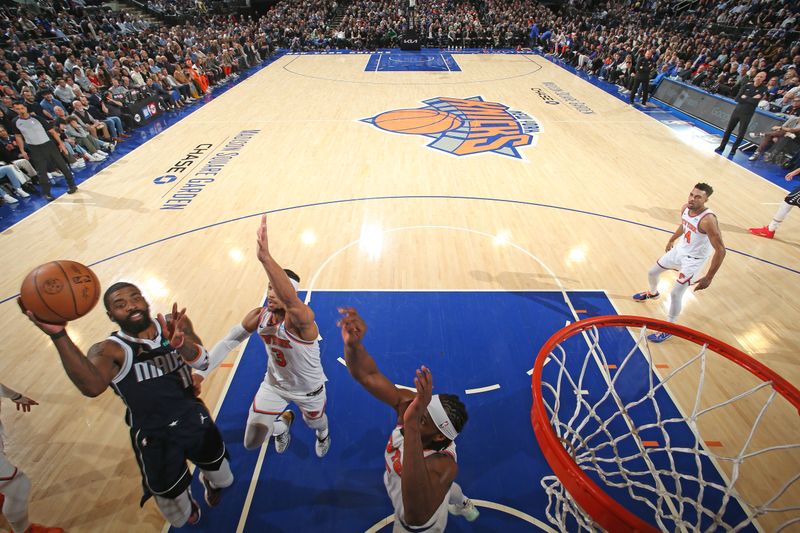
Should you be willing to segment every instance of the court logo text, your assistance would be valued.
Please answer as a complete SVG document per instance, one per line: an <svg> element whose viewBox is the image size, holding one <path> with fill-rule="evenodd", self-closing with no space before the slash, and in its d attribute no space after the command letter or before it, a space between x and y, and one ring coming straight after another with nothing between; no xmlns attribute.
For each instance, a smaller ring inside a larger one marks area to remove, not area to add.
<svg viewBox="0 0 800 533"><path fill-rule="evenodd" d="M544 82L543 85L555 94L557 98L559 98L565 102L571 107L582 114L594 114L594 111L584 102L576 98L570 93L562 88L557 84L553 82Z"/></svg>
<svg viewBox="0 0 800 533"><path fill-rule="evenodd" d="M418 108L389 110L361 121L388 132L409 135L419 135L434 139L425 146L458 156L493 153L515 158L524 159L518 148L533 145L542 128L535 119L526 112L511 109L502 103L485 101L479 95L468 98L438 97L423 101L425 106Z"/></svg>
<svg viewBox="0 0 800 533"><path fill-rule="evenodd" d="M561 103L558 100L554 98L541 88L532 88L530 89L536 93L546 104L551 105L557 105Z"/></svg>

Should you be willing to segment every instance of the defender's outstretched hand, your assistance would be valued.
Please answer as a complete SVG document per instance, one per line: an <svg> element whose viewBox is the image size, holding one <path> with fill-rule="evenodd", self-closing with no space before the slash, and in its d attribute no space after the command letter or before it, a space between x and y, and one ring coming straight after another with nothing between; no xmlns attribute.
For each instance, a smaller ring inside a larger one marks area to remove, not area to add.
<svg viewBox="0 0 800 533"><path fill-rule="evenodd" d="M427 410L428 404L429 406L432 396L432 375L430 371L427 367L423 366L416 370L416 375L414 379L414 383L416 387L417 393L415 397L404 413L404 424L407 428L410 425L418 427Z"/></svg>
<svg viewBox="0 0 800 533"><path fill-rule="evenodd" d="M268 243L266 215L262 215L260 225L257 231L257 257L263 264L270 256Z"/></svg>
<svg viewBox="0 0 800 533"><path fill-rule="evenodd" d="M337 322L337 326L341 328L341 334L345 345L351 347L357 346L362 342L367 330L367 325L354 308L339 308L338 311L344 316Z"/></svg>
<svg viewBox="0 0 800 533"><path fill-rule="evenodd" d="M21 397L16 399L11 399L16 405L18 410L25 412L30 412L32 406L38 405L38 403L32 399L26 396L22 395Z"/></svg>

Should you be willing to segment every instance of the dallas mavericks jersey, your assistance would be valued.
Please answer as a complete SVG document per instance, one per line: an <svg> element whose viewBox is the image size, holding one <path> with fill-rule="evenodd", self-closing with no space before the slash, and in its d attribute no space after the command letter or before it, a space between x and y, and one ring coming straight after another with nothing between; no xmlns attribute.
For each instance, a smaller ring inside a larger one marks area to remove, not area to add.
<svg viewBox="0 0 800 533"><path fill-rule="evenodd" d="M699 229L700 222L704 217L714 213L709 208L694 216L690 216L688 207L682 212L682 222L684 234L679 240L677 246L679 254L700 259L704 259L709 257L713 249L709 239L705 233L701 233Z"/></svg>
<svg viewBox="0 0 800 533"><path fill-rule="evenodd" d="M384 483L388 494L392 502L395 512L396 517L400 518L404 518L404 512L401 481L404 449L404 437L401 430L401 426L397 426L392 432L384 453L385 470L384 477ZM453 440L449 445L442 450L423 450L424 458L437 453L450 455L457 463L456 445Z"/></svg>
<svg viewBox="0 0 800 533"><path fill-rule="evenodd" d="M112 388L122 399L128 410L126 420L131 427L146 429L152 429L166 426L177 419L197 403L193 390L191 371L176 350L172 349L168 340L162 336L160 324L154 321L158 333L155 339L151 340L132 337L120 331L112 333L108 340L115 342L123 348L125 355L124 363L118 374L112 381Z"/></svg>
<svg viewBox="0 0 800 533"><path fill-rule="evenodd" d="M268 368L265 377L268 384L290 393L299 393L306 394L319 388L327 379L321 364L320 357L319 338L312 341L306 341L292 335L285 327L285 321L275 322L276 317L264 307L258 323L257 332L265 343L269 357Z"/></svg>

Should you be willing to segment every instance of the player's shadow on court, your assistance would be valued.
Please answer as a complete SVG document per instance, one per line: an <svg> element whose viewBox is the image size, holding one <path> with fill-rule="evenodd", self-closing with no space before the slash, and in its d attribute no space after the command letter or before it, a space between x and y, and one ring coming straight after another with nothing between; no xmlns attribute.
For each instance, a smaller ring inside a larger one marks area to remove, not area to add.
<svg viewBox="0 0 800 533"><path fill-rule="evenodd" d="M659 207L651 207L647 208L640 206L627 205L626 208L632 211L643 213L655 219L661 220L665 222L673 224L675 229L680 221L680 215L676 209L670 209ZM719 224L720 229L723 233L735 233L748 234L747 228L724 223L720 221Z"/></svg>
<svg viewBox="0 0 800 533"><path fill-rule="evenodd" d="M628 205L624 207L631 211L645 214L654 219L660 220L674 225L676 227L680 220L680 214L677 208L649 207L644 207L640 205Z"/></svg>
<svg viewBox="0 0 800 533"><path fill-rule="evenodd" d="M129 198L108 195L95 191L86 189L82 187L79 191L80 197L70 198L68 202L57 202L52 206L81 205L92 206L97 208L110 209L114 211L132 211L138 213L149 213L152 209L147 209L142 201ZM98 175L94 178L101 178L103 175ZM156 209L157 205L152 207Z"/></svg>
<svg viewBox="0 0 800 533"><path fill-rule="evenodd" d="M498 283L504 290L511 291L519 291L533 288L540 289L544 289L561 290L561 286L556 281L553 276L547 273L538 274L526 272L501 272L495 275L489 272L472 270L468 274L477 281L489 283L494 282ZM562 282L579 282L575 278L557 278Z"/></svg>

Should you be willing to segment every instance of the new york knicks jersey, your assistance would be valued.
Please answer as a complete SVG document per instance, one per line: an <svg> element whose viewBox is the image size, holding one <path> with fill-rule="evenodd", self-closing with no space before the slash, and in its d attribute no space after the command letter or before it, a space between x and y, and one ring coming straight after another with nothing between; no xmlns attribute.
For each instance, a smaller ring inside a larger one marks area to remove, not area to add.
<svg viewBox="0 0 800 533"><path fill-rule="evenodd" d="M695 216L690 216L688 207L683 210L682 217L683 234L676 246L679 254L695 258L702 259L708 258L711 254L713 248L707 235L701 232L699 228L700 223L703 218L714 213L710 209L706 209Z"/></svg>
<svg viewBox="0 0 800 533"><path fill-rule="evenodd" d="M264 308L259 319L257 331L265 344L268 354L268 368L265 377L268 384L290 393L307 393L319 388L327 380L321 364L320 357L319 338L312 341L305 341L291 334L285 327L285 321L275 322L276 318L273 313Z"/></svg>
<svg viewBox="0 0 800 533"><path fill-rule="evenodd" d="M168 340L162 336L160 324L154 321L158 333L155 339L150 340L132 337L120 331L113 333L107 338L123 348L125 355L123 366L111 384L114 391L121 397L127 408L126 420L131 427L146 429L152 429L166 426L178 418L197 403L194 393L190 369L176 350L171 347Z"/></svg>
<svg viewBox="0 0 800 533"><path fill-rule="evenodd" d="M404 448L404 436L401 430L401 426L398 425L392 432L384 453L385 470L384 477L384 483L388 494L395 510L396 519L403 519L404 513L401 482ZM423 450L424 458L437 453L446 454L450 456L457 462L456 446L453 440L444 450ZM441 501L440 507L445 506L448 498L446 495L442 503Z"/></svg>

